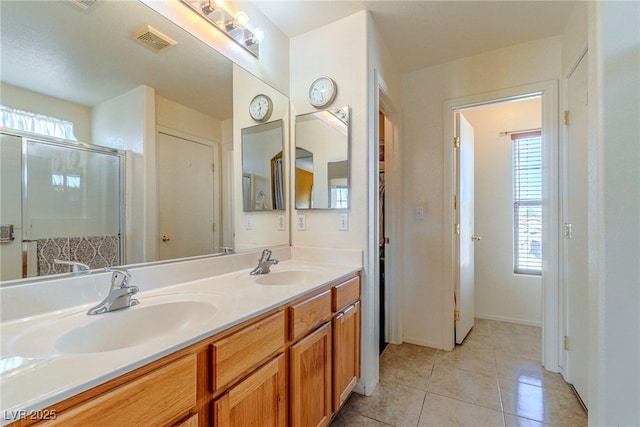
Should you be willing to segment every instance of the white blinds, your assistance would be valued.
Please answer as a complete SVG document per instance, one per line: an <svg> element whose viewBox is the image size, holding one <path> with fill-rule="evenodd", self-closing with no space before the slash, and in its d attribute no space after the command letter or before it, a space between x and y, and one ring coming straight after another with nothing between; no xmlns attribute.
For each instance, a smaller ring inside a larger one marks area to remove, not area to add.
<svg viewBox="0 0 640 427"><path fill-rule="evenodd" d="M514 273L541 275L542 197L542 158L541 131L537 131L512 135L513 175L514 241Z"/></svg>

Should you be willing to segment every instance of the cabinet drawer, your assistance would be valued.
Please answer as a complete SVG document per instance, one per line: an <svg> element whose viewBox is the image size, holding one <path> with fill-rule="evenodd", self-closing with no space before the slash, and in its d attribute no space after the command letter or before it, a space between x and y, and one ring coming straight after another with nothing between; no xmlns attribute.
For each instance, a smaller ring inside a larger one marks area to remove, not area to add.
<svg viewBox="0 0 640 427"><path fill-rule="evenodd" d="M81 426L107 424L112 425L165 425L177 422L185 417L196 405L196 355L190 355L169 364L121 386L111 391L107 392L88 402L70 409L59 414L56 419L40 424L48 426Z"/></svg>
<svg viewBox="0 0 640 427"><path fill-rule="evenodd" d="M360 280L359 275L332 288L333 296L333 311L337 312L343 309L350 304L358 300L360 296Z"/></svg>
<svg viewBox="0 0 640 427"><path fill-rule="evenodd" d="M212 392L221 389L259 365L278 352L283 351L285 342L284 313L281 311L275 314L249 326L225 338L211 344L212 360L212 382L211 386Z"/></svg>
<svg viewBox="0 0 640 427"><path fill-rule="evenodd" d="M331 317L331 292L328 290L325 292L289 307L290 331L290 340L295 341L302 337L330 319Z"/></svg>

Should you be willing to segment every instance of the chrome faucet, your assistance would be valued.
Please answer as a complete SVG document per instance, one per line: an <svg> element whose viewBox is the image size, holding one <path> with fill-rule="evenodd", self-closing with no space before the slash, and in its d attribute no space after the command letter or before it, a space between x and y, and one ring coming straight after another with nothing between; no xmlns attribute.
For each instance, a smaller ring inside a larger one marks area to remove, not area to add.
<svg viewBox="0 0 640 427"><path fill-rule="evenodd" d="M107 296L101 303L90 309L87 313L89 315L94 315L114 311L140 304L137 299L131 299L131 296L136 294L140 289L136 286L130 286L129 283L131 276L130 272L126 270L113 269L106 267L104 270L112 272L110 292Z"/></svg>
<svg viewBox="0 0 640 427"><path fill-rule="evenodd" d="M57 264L63 265L67 265L72 267L72 272L75 274L85 274L89 273L90 267L89 265L76 261L71 261L56 259L54 259L54 263Z"/></svg>
<svg viewBox="0 0 640 427"><path fill-rule="evenodd" d="M272 252L270 249L264 249L261 256L257 267L253 269L250 273L251 275L266 274L270 272L270 266L278 264L279 260L271 258Z"/></svg>

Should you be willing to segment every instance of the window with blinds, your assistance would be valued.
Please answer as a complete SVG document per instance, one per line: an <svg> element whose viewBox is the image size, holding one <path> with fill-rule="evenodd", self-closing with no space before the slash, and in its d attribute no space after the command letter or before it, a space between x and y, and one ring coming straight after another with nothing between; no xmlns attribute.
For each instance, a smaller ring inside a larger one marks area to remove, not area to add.
<svg viewBox="0 0 640 427"><path fill-rule="evenodd" d="M513 214L514 226L513 230L514 242L514 273L521 274L541 275L542 265L541 260L542 202L542 158L541 131L536 131L511 135L512 142L513 168Z"/></svg>

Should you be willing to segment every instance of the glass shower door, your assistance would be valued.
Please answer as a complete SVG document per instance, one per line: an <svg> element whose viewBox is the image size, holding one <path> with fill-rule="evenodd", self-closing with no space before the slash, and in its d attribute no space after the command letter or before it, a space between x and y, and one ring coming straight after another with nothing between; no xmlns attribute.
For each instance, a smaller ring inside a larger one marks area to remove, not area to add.
<svg viewBox="0 0 640 427"><path fill-rule="evenodd" d="M64 144L24 139L23 144L23 256L26 260L25 277L38 276L69 272L69 265L56 263L55 260L79 262L88 265L91 269L122 264L123 252L122 184L122 154L91 147L78 147Z"/></svg>

